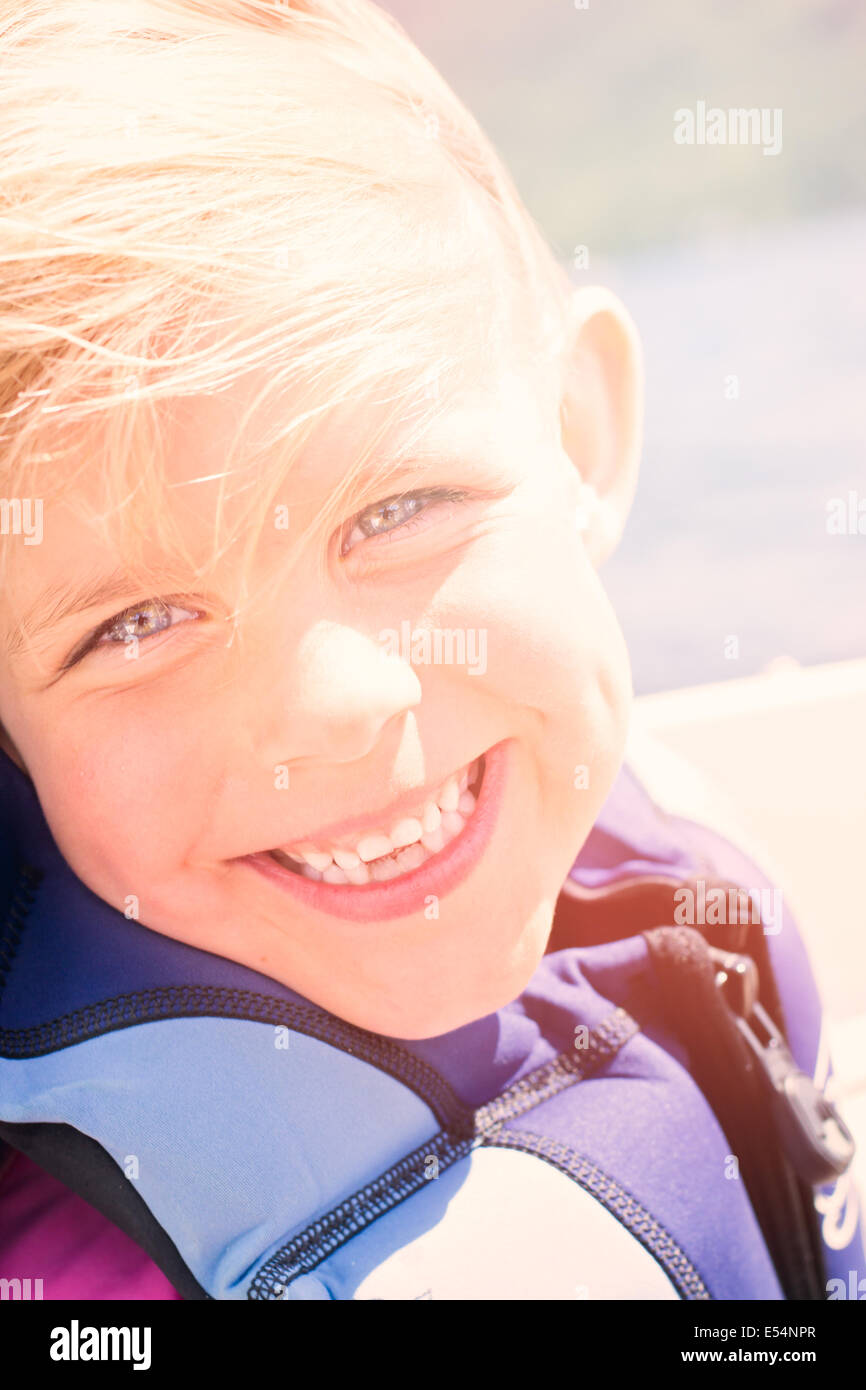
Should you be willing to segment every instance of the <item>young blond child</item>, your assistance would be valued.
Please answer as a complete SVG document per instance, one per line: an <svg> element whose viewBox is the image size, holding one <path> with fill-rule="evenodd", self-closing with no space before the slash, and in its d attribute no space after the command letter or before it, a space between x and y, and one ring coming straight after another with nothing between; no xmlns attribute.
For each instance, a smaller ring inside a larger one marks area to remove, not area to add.
<svg viewBox="0 0 866 1390"><path fill-rule="evenodd" d="M92 891L122 910L132 894L148 927L263 970L358 1025L411 1038L446 1031L517 996L543 954L557 892L607 793L621 757L630 700L625 646L595 569L624 520L637 466L640 379L635 335L623 308L601 291L572 294L474 123L400 33L370 5L114 4L5 5L4 173L4 497L45 499L42 544L4 543L2 707L5 746L32 779L63 857ZM502 790L469 860L407 897L397 877L374 894L264 871L268 851L347 848L420 812L447 781L491 753ZM486 670L399 659L379 635L410 628L486 632ZM423 929L427 895L442 899L435 929ZM586 764L589 786L576 792L574 767Z"/></svg>
<svg viewBox="0 0 866 1390"><path fill-rule="evenodd" d="M494 1016L524 995L544 959L563 886L610 793L621 765L632 697L627 650L597 572L625 523L638 468L642 381L639 345L626 309L603 288L574 290L523 207L500 161L471 117L396 25L366 0L3 0L0 4L0 489L3 499L0 713L3 751L31 786L64 865L138 942L160 936L245 967L358 1030L419 1045ZM624 1271L615 1296L680 1296ZM346 1097L335 1081L321 1103L339 1107ZM199 1277L208 1297L237 1295Z"/></svg>

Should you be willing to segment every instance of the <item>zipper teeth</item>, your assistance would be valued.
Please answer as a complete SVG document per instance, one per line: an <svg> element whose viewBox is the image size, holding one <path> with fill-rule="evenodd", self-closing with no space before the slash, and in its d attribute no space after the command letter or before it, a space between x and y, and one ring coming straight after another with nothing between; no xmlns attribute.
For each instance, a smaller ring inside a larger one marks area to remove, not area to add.
<svg viewBox="0 0 866 1390"><path fill-rule="evenodd" d="M623 1008L615 1008L591 1033L579 1059L570 1053L561 1054L532 1071L499 1096L470 1114L470 1132L439 1132L370 1183L308 1226L271 1257L252 1279L247 1296L254 1300L281 1299L290 1283L317 1266L343 1244L419 1190L428 1179L424 1161L435 1156L438 1172L449 1167L479 1146L508 1146L504 1123L534 1108L597 1071L638 1031L638 1025Z"/></svg>

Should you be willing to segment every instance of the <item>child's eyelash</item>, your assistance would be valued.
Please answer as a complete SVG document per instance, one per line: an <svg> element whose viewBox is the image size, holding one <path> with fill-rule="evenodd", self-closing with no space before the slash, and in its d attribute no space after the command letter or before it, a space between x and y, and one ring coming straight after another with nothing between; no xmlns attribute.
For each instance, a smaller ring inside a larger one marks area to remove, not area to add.
<svg viewBox="0 0 866 1390"><path fill-rule="evenodd" d="M459 503L471 496L467 490L445 486L439 486L393 494L361 510L341 529L340 552L344 557L362 540L374 543L396 532L414 529L412 523L432 504L451 501ZM185 612L193 619L205 616L182 596L172 596L162 598L148 598L131 605L108 618L83 639L61 665L59 674L66 671L100 647L124 646L127 641L146 642L180 624L169 621L154 633L136 634L117 642L102 642L107 634L127 620L150 609L160 611L168 617L174 609ZM364 520L390 508L399 517L399 508L408 509L408 516L389 526L387 517L378 532L374 523ZM360 539L355 538L360 529Z"/></svg>
<svg viewBox="0 0 866 1390"><path fill-rule="evenodd" d="M63 664L60 670L67 670L99 647L124 646L128 642L144 643L180 624L172 622L166 624L155 632L141 635L133 634L116 643L103 643L102 639L125 621L148 610L157 610L169 616L175 611L183 612L196 619L203 616L201 611L189 605L189 601L172 596L167 598L150 598L131 605L110 617L93 630L74 650Z"/></svg>
<svg viewBox="0 0 866 1390"><path fill-rule="evenodd" d="M446 501L463 502L469 495L465 490L443 486L396 493L380 500L361 510L343 527L340 536L340 553L343 557L364 540L375 542L380 538L408 529L415 517L424 511L427 505ZM398 516L401 507L410 509L408 516L392 525L385 523L378 531L372 522L365 523L365 519L389 509Z"/></svg>

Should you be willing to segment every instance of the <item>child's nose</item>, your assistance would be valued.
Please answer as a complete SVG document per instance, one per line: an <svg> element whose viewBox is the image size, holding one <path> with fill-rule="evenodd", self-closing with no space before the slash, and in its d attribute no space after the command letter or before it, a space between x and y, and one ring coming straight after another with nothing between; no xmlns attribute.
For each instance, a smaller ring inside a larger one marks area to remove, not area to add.
<svg viewBox="0 0 866 1390"><path fill-rule="evenodd" d="M298 649L282 657L265 694L267 712L262 738L270 751L265 755L275 763L303 761L343 762L362 758L375 747L383 728L391 719L417 706L422 698L419 678L410 663L389 653L371 636L338 621L321 621L308 631Z"/></svg>

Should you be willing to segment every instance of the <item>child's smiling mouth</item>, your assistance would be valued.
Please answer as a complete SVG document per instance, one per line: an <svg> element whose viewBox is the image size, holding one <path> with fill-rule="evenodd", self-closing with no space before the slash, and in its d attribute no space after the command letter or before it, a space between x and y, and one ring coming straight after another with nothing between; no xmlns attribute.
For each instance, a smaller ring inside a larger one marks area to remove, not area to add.
<svg viewBox="0 0 866 1390"><path fill-rule="evenodd" d="M416 807L418 814L398 817L388 832L374 828L359 835L342 837L344 842L315 845L307 841L266 852L251 854L241 859L319 911L356 920L378 920L407 915L424 908L460 883L470 872L491 837L497 820L507 773L510 740L493 747L451 777Z"/></svg>
<svg viewBox="0 0 866 1390"><path fill-rule="evenodd" d="M340 842L317 844L307 841L271 851L277 860L291 870L311 879L337 885L350 884L358 886L395 879L421 866L459 836L474 813L483 776L484 760L482 756L447 779L432 796L419 803L409 815L395 819L388 830L377 827L352 837L341 837Z"/></svg>

